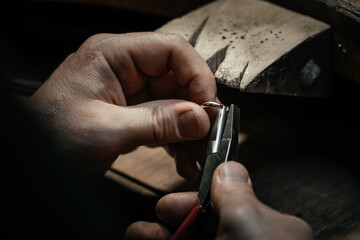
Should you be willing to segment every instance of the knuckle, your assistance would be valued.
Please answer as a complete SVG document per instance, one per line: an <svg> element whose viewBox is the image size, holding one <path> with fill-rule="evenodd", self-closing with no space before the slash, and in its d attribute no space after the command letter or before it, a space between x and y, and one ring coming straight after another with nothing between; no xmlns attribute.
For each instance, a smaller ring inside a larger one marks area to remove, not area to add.
<svg viewBox="0 0 360 240"><path fill-rule="evenodd" d="M171 43L180 44L188 43L185 38L178 34L174 33L157 33Z"/></svg>
<svg viewBox="0 0 360 240"><path fill-rule="evenodd" d="M79 50L80 53L93 55L97 55L101 53L104 49L104 48L107 44L110 37L109 38L109 34L95 34L87 39L80 47Z"/></svg>
<svg viewBox="0 0 360 240"><path fill-rule="evenodd" d="M104 44L105 40L109 38L109 34L99 33L101 34L96 34L91 36L87 39L85 41L82 45L83 48L91 49L95 48L96 49L100 47L100 46Z"/></svg>
<svg viewBox="0 0 360 240"><path fill-rule="evenodd" d="M101 59L104 54L105 47L109 38L109 34L97 34L90 37L86 40L84 42L76 52L74 55L75 57L77 67L78 66L85 66L89 65L93 66L98 64L101 60Z"/></svg>
<svg viewBox="0 0 360 240"><path fill-rule="evenodd" d="M177 42L186 42L186 41L181 35L173 33L170 33L169 36L171 39Z"/></svg>
<svg viewBox="0 0 360 240"><path fill-rule="evenodd" d="M257 219L257 218L261 213L258 208L255 204L249 201L245 202L243 202L240 204L238 203L234 205L227 207L223 210L223 214L227 216L227 220L231 222L238 222L240 225L245 224L248 219Z"/></svg>
<svg viewBox="0 0 360 240"><path fill-rule="evenodd" d="M183 37L181 35L175 34L171 34L170 38L172 42L175 42L173 43L181 45L185 44L187 45L189 44L187 40Z"/></svg>
<svg viewBox="0 0 360 240"><path fill-rule="evenodd" d="M65 59L65 61L67 61L73 57L75 53L72 53L68 55Z"/></svg>
<svg viewBox="0 0 360 240"><path fill-rule="evenodd" d="M165 139L166 134L167 130L165 120L165 114L161 107L157 107L155 108L154 108L152 116L153 128L153 139L157 142L163 142Z"/></svg>
<svg viewBox="0 0 360 240"><path fill-rule="evenodd" d="M258 215L259 212L257 206L253 203L255 202L248 200L250 201L246 201L240 204L235 208L234 212L239 219L244 218L244 219L249 216L253 216Z"/></svg>

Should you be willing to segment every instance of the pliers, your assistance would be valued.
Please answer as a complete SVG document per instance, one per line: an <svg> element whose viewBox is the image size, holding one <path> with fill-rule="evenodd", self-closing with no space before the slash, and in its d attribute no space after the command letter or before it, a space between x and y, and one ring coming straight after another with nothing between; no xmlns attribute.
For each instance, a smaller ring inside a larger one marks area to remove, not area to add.
<svg viewBox="0 0 360 240"><path fill-rule="evenodd" d="M199 236L195 236L198 232L206 220L212 213L211 190L212 177L217 166L224 162L233 160L236 161L238 153L238 137L240 125L240 111L238 107L233 104L227 106L214 102L208 102L203 104L203 106L217 107L217 113L208 144L207 149L206 163L203 171L198 192L199 202L198 206L194 207L171 238L173 240L180 240L199 239Z"/></svg>

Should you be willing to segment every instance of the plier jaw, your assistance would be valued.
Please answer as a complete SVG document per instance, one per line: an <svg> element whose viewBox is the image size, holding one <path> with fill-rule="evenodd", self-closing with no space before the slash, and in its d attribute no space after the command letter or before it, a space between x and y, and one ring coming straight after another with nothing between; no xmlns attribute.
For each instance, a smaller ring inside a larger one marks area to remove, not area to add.
<svg viewBox="0 0 360 240"><path fill-rule="evenodd" d="M199 189L199 193L200 205L202 205L205 210L210 210L211 203L210 194L212 179L213 174L216 168L223 162L232 160L236 161L238 153L238 138L240 126L240 111L238 107L233 104L229 106L222 105L222 107L217 109L217 114L210 137L208 144L207 153L207 157L201 180Z"/></svg>
<svg viewBox="0 0 360 240"><path fill-rule="evenodd" d="M240 111L238 107L232 104L228 107L221 104L211 102L209 105L203 105L206 106L217 107L217 114L209 140L207 152L207 157L200 184L198 196L200 200L199 205L193 208L184 221L173 235L172 240L183 240L196 239L196 232L199 231L206 220L211 214L212 210L211 197L211 187L213 174L218 165L224 162L232 160L236 161L238 152L238 138L240 126Z"/></svg>

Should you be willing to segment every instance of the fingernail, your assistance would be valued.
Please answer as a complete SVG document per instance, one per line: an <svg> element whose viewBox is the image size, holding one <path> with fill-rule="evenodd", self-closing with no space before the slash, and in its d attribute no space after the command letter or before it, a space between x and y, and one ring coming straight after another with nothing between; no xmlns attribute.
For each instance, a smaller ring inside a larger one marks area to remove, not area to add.
<svg viewBox="0 0 360 240"><path fill-rule="evenodd" d="M219 175L220 179L226 181L230 180L235 181L239 181L247 183L249 182L249 178L247 170L241 164L234 162L226 162L219 167Z"/></svg>
<svg viewBox="0 0 360 240"><path fill-rule="evenodd" d="M194 110L190 110L183 113L179 116L177 124L178 129L179 133L182 137L199 138L201 135L201 131L202 131L200 119Z"/></svg>

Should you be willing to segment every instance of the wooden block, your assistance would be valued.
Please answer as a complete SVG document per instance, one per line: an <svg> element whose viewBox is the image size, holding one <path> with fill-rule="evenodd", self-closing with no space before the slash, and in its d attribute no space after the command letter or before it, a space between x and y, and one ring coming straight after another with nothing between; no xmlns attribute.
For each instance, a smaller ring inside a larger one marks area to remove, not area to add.
<svg viewBox="0 0 360 240"><path fill-rule="evenodd" d="M208 63L215 76L217 82L244 92L304 96L325 96L328 88L330 65L330 44L329 25L309 17L294 12L265 1L255 0L218 0L189 13L180 18L175 19L156 30L160 32L177 33L189 41Z"/></svg>
<svg viewBox="0 0 360 240"><path fill-rule="evenodd" d="M322 0L268 0L270 1L303 14L305 14L330 24L332 29L332 65L334 71L360 84L360 43L360 0L330 0L326 1Z"/></svg>

